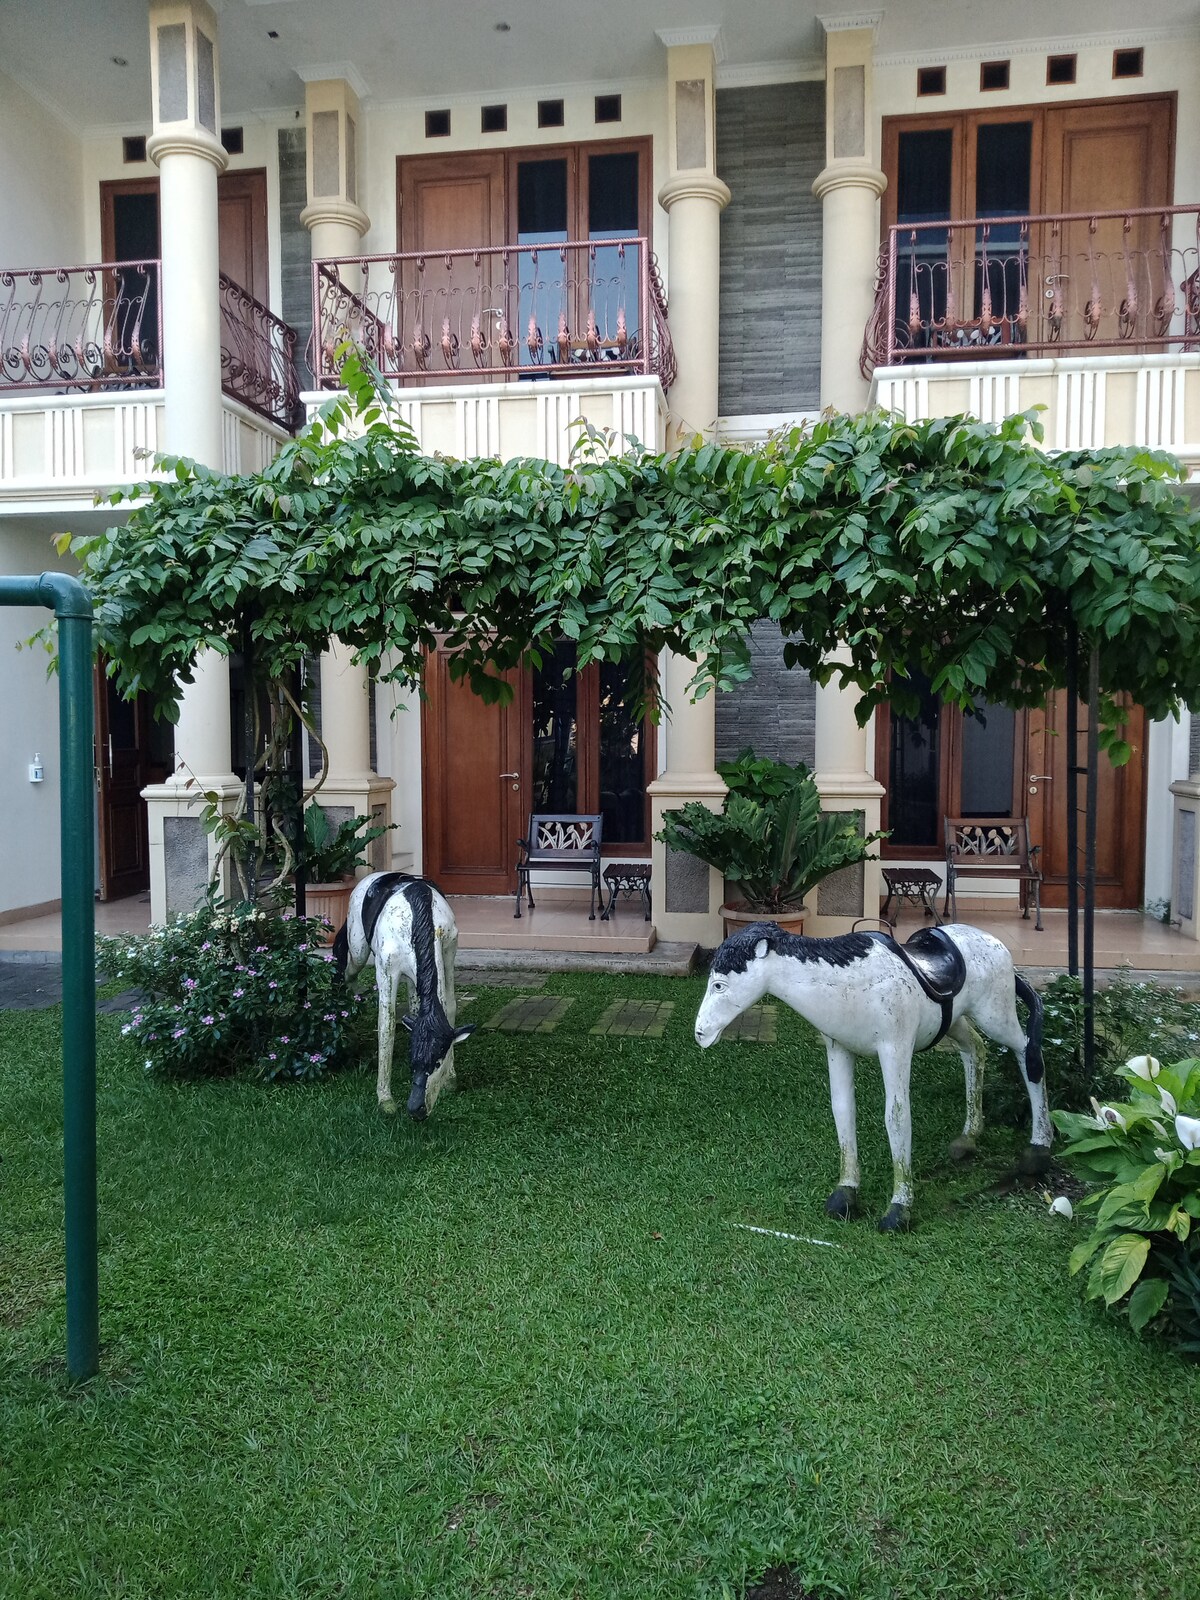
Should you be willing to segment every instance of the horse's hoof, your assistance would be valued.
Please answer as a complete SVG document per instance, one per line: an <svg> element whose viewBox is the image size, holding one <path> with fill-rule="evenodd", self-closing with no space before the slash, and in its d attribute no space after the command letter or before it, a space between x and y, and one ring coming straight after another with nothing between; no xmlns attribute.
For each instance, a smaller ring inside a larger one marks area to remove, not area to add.
<svg viewBox="0 0 1200 1600"><path fill-rule="evenodd" d="M878 1231L886 1233L910 1232L912 1228L911 1213L908 1207L892 1203L878 1223Z"/></svg>
<svg viewBox="0 0 1200 1600"><path fill-rule="evenodd" d="M960 1135L951 1142L948 1151L951 1161L962 1162L974 1159L978 1152L975 1137L968 1135Z"/></svg>
<svg viewBox="0 0 1200 1600"><path fill-rule="evenodd" d="M378 1102L380 1111L386 1115L390 1116L395 1114L397 1109L396 1104L393 1098L389 1096Z"/></svg>
<svg viewBox="0 0 1200 1600"><path fill-rule="evenodd" d="M841 1220L849 1220L858 1214L859 1207L857 1189L851 1186L839 1185L828 1197L825 1203L825 1215Z"/></svg>
<svg viewBox="0 0 1200 1600"><path fill-rule="evenodd" d="M1044 1177L1048 1173L1051 1162L1050 1147L1031 1143L1024 1150L1019 1158L1018 1169L1022 1176L1034 1178Z"/></svg>

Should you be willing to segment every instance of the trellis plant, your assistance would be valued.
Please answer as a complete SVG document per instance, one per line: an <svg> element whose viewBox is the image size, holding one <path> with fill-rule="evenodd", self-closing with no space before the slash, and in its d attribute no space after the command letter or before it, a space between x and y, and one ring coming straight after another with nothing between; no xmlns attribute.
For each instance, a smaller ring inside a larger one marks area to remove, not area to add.
<svg viewBox="0 0 1200 1600"><path fill-rule="evenodd" d="M561 636L576 641L578 662L629 661L638 711L654 706L654 684L636 666L666 647L697 661L692 691L699 696L749 677L749 626L766 616L783 630L788 663L861 689L860 721L885 699L912 711L907 673L920 668L943 699L969 710L978 695L1013 705L1036 704L1065 683L1072 623L1081 679L1092 647L1098 647L1107 745L1114 760L1126 758L1114 696L1126 691L1157 718L1200 696L1200 544L1196 518L1175 490L1182 471L1170 457L1136 448L1046 455L1032 414L991 426L955 417L909 424L882 413L826 417L751 448L702 442L670 453L586 451L565 467L532 459L460 461L423 455L373 375L350 348L341 367L346 391L259 473L228 477L185 459L159 458L160 478L110 496L129 516L101 535L69 541L96 601L97 639L124 691L145 690L170 717L203 648L229 654L247 641L267 682L284 683L302 659L339 638L383 677L419 684L426 650L443 637L453 673L490 701L512 695L503 672L541 656Z"/></svg>

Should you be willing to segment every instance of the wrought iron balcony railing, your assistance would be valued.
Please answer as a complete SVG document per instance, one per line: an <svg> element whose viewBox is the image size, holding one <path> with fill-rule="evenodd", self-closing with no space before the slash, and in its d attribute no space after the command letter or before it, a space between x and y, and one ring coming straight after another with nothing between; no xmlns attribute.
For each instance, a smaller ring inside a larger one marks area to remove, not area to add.
<svg viewBox="0 0 1200 1600"><path fill-rule="evenodd" d="M0 391L80 393L161 387L164 373L161 301L161 262L154 260L39 269L0 269ZM223 273L220 282L222 392L285 429L293 430L301 417L295 355L296 332Z"/></svg>
<svg viewBox="0 0 1200 1600"><path fill-rule="evenodd" d="M220 273L221 345L222 392L265 418L292 432L302 418L295 355L296 331L224 273Z"/></svg>
<svg viewBox="0 0 1200 1600"><path fill-rule="evenodd" d="M161 385L162 379L162 349L160 263L154 260L39 269L0 269L0 390L57 390L76 392Z"/></svg>
<svg viewBox="0 0 1200 1600"><path fill-rule="evenodd" d="M1024 216L893 225L879 257L873 312L865 332L860 363L867 378L875 366L914 362L1115 350L1137 352L1200 348L1200 207L1188 206L1073 214Z"/></svg>
<svg viewBox="0 0 1200 1600"><path fill-rule="evenodd" d="M312 367L318 386L335 387L339 381L335 352L347 339L357 344L388 379L404 384L443 383L467 379L657 375L666 391L676 376L662 282L645 237L613 241L594 241L326 259L314 263L314 330Z"/></svg>

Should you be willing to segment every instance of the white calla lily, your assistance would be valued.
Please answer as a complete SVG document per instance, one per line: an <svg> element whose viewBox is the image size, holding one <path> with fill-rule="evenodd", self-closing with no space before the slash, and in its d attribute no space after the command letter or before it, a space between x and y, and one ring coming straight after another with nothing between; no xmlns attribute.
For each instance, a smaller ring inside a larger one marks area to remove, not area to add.
<svg viewBox="0 0 1200 1600"><path fill-rule="evenodd" d="M1187 1150L1200 1150L1200 1119L1176 1114L1175 1121L1175 1131L1181 1145Z"/></svg>
<svg viewBox="0 0 1200 1600"><path fill-rule="evenodd" d="M1128 1059L1125 1064L1126 1068L1140 1078L1150 1082L1157 1077L1161 1071L1161 1064L1156 1057L1148 1055L1140 1055Z"/></svg>
<svg viewBox="0 0 1200 1600"><path fill-rule="evenodd" d="M1100 1116L1105 1125L1117 1127L1123 1131L1127 1130L1127 1124L1122 1114L1114 1107L1105 1105L1100 1108Z"/></svg>
<svg viewBox="0 0 1200 1600"><path fill-rule="evenodd" d="M1049 1209L1052 1214L1062 1216L1069 1220L1073 1218L1073 1207L1071 1201L1065 1195L1058 1195L1051 1203Z"/></svg>
<svg viewBox="0 0 1200 1600"><path fill-rule="evenodd" d="M1158 1093L1164 1110L1168 1116L1174 1116L1177 1111L1177 1104L1173 1096L1165 1089L1159 1086Z"/></svg>

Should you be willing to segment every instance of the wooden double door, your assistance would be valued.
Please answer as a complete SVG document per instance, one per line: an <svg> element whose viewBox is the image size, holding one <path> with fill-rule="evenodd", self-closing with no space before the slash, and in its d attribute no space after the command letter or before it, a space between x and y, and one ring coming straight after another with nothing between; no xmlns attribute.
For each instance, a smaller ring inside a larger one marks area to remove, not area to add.
<svg viewBox="0 0 1200 1600"><path fill-rule="evenodd" d="M129 701L122 698L100 663L94 672L95 752L99 892L101 900L120 899L149 888L148 819L142 791L148 784L164 782L172 769L173 735L171 725L164 721L154 722L147 697L140 695Z"/></svg>
<svg viewBox="0 0 1200 1600"><path fill-rule="evenodd" d="M223 173L218 178L219 270L266 305L269 300L267 182L265 168ZM159 181L156 177L105 182L100 185L102 252L106 261L150 259L160 257Z"/></svg>
<svg viewBox="0 0 1200 1600"><path fill-rule="evenodd" d="M877 715L876 772L885 784L882 825L891 832L883 851L884 860L944 859L944 816L1028 816L1032 843L1041 847L1040 863L1045 876L1042 899L1048 908L1066 906L1068 881L1067 770L1069 764L1066 693L1059 692L1042 708L1025 712L980 704L981 715L969 718L936 702L925 683L918 683L921 707L916 717L896 717L885 709ZM1141 904L1145 842L1145 713L1130 704L1124 734L1132 749L1130 761L1117 769L1101 753L1097 790L1097 906L1107 909L1133 909ZM1079 872L1082 876L1087 782L1079 778ZM1075 765L1086 765L1085 737L1081 734ZM1079 726L1086 729L1086 707L1079 707Z"/></svg>
<svg viewBox="0 0 1200 1600"><path fill-rule="evenodd" d="M605 852L647 857L651 843L647 786L655 771L656 743L652 725L636 722L623 703L626 669L611 663L576 670L573 646L564 640L535 671L517 669L504 676L513 693L507 705L488 705L465 684L451 679L448 654L439 648L427 656L422 717L423 870L447 893L497 895L515 892L517 847L533 812L602 814Z"/></svg>

